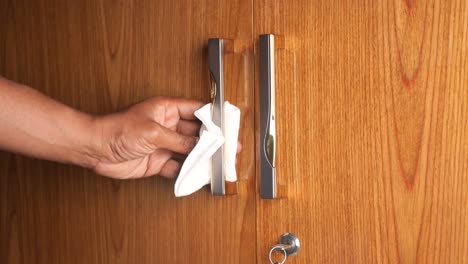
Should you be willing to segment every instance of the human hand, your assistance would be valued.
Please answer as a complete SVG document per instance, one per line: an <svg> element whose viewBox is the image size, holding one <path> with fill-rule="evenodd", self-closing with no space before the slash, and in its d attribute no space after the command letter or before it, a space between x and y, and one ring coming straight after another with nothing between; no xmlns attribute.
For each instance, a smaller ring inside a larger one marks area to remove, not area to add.
<svg viewBox="0 0 468 264"><path fill-rule="evenodd" d="M119 179L144 177L158 174L167 177L173 177L177 175L181 167L181 162L184 158L195 146L201 123L196 120L194 112L204 104L194 100L169 98L152 98L133 106L125 111L114 114L99 117L95 117L72 108L58 102L29 87L15 83L0 77L0 150L5 150L31 157L71 164L91 168L96 172L103 175Z"/></svg>
<svg viewBox="0 0 468 264"><path fill-rule="evenodd" d="M196 144L201 124L194 115L195 111L203 106L202 102L186 99L155 97L137 104L122 112L96 118L96 129L99 134L96 155L97 161L93 169L96 173L118 179L137 178L155 175L159 175L171 178L177 175L182 165L181 160L185 154L189 153Z"/></svg>

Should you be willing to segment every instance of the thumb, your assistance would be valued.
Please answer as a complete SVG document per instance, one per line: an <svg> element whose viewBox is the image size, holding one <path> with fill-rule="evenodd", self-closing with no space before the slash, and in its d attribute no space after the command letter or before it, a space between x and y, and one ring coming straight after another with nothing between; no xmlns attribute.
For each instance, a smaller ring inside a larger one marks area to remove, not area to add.
<svg viewBox="0 0 468 264"><path fill-rule="evenodd" d="M156 146L156 147L171 150L171 151L183 154L187 154L192 151L195 146L197 142L197 137L183 135L169 129L156 123L153 130L154 131L151 135L150 142Z"/></svg>

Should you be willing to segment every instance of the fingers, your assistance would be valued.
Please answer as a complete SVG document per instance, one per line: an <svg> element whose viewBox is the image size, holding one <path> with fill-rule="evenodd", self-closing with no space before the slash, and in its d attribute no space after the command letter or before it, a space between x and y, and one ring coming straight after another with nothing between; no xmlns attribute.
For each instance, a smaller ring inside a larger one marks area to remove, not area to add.
<svg viewBox="0 0 468 264"><path fill-rule="evenodd" d="M199 135L200 127L201 127L201 123L196 121L193 121L179 120L176 130L179 133L184 135L197 136Z"/></svg>
<svg viewBox="0 0 468 264"><path fill-rule="evenodd" d="M161 150L168 154L165 157L166 161L162 167L158 165L158 172L153 173L158 174L167 178L172 178L176 177L179 173L182 166L184 160L186 156L175 153L166 152L166 150ZM242 144L238 143L237 153L240 153L242 149ZM236 157L236 165L238 161ZM161 162L161 159L157 161ZM170 156L171 158L168 157ZM152 161L154 160L153 158Z"/></svg>
<svg viewBox="0 0 468 264"><path fill-rule="evenodd" d="M161 169L159 173L159 175L167 178L173 178L177 176L180 171L182 164L179 162L171 159L167 161Z"/></svg>
<svg viewBox="0 0 468 264"><path fill-rule="evenodd" d="M162 149L158 149L153 153L151 154L148 162L146 171L144 177L156 175L157 174L164 177L169 178L173 178L177 176L180 170L182 163L172 159L174 153L167 150Z"/></svg>
<svg viewBox="0 0 468 264"><path fill-rule="evenodd" d="M195 111L201 108L204 104L203 102L196 100L187 99L181 98L170 98L172 99L168 99L170 103L176 107L178 111L179 115L181 119L190 120L197 120L197 119L194 114Z"/></svg>
<svg viewBox="0 0 468 264"><path fill-rule="evenodd" d="M187 154L193 149L197 142L197 137L185 135L178 133L160 125L154 122L154 127L150 135L150 141L158 148L162 148L183 154Z"/></svg>
<svg viewBox="0 0 468 264"><path fill-rule="evenodd" d="M166 110L166 116L168 113L176 115L181 119L188 120L197 120L194 114L194 112L202 107L205 103L201 101L197 100L181 98L161 97L154 97L143 101L148 104L153 108L158 107L162 107Z"/></svg>

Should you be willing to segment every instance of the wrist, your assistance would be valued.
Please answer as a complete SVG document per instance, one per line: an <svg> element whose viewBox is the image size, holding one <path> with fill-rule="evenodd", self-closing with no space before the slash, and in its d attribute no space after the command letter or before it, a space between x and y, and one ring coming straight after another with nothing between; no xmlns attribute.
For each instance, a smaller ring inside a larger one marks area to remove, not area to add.
<svg viewBox="0 0 468 264"><path fill-rule="evenodd" d="M100 116L87 116L85 122L89 132L87 138L84 148L82 148L82 164L79 165L92 169L94 169L99 162L110 162L113 160L112 151L112 142L114 139L120 128L121 124L112 121L112 117L116 114Z"/></svg>
<svg viewBox="0 0 468 264"><path fill-rule="evenodd" d="M78 142L74 143L76 144L75 151L76 155L71 157L75 160L71 160L72 163L80 166L92 169L98 164L101 159L102 134L97 117L90 115L81 113L77 113L78 116L76 124L79 126L79 135L77 136Z"/></svg>

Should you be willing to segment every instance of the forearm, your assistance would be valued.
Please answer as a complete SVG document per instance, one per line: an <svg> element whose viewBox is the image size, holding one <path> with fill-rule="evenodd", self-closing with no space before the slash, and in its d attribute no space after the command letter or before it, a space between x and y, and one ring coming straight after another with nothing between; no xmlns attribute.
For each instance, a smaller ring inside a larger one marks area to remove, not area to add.
<svg viewBox="0 0 468 264"><path fill-rule="evenodd" d="M33 157L74 164L87 167L93 167L97 161L94 152L98 144L99 132L96 127L93 117L75 110L45 96L37 91L25 86L14 83L0 77L0 149L18 153Z"/></svg>

